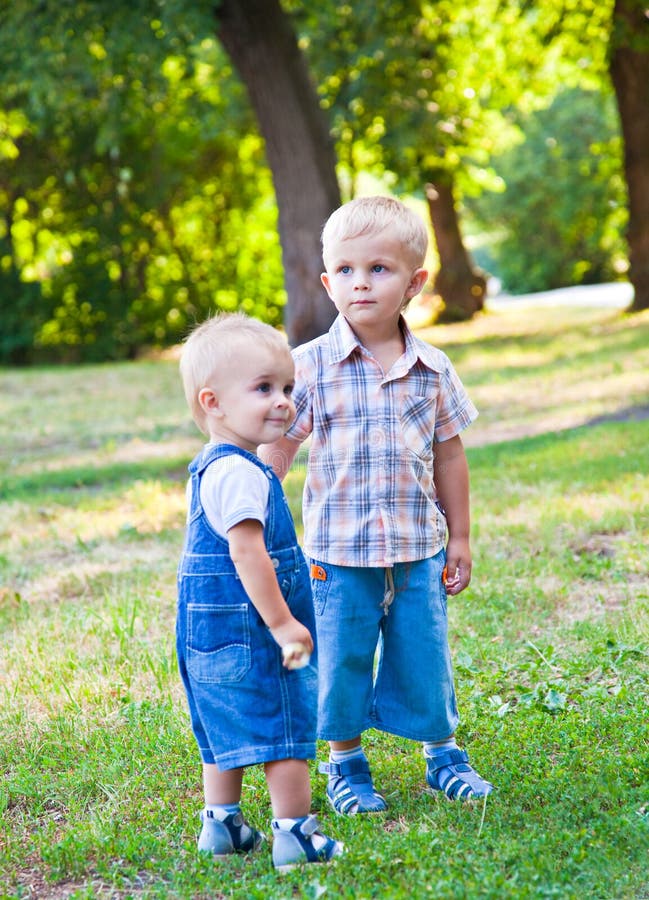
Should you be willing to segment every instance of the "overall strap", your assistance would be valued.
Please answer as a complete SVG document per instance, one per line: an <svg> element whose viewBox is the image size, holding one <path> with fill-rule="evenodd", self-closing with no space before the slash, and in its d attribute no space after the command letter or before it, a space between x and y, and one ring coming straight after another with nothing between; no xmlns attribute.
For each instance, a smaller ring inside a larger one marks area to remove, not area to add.
<svg viewBox="0 0 649 900"><path fill-rule="evenodd" d="M271 467L265 464L255 455L244 449L231 444L215 444L203 449L189 465L188 469L192 480L192 492L191 507L189 517L191 521L203 512L200 500L200 482L203 474L208 466L219 459L234 455L240 456L257 466L266 475L270 482L270 501L268 507L268 517L264 528L265 540L272 543L274 539L277 491L281 494L282 490L281 486Z"/></svg>
<svg viewBox="0 0 649 900"><path fill-rule="evenodd" d="M202 450L189 465L189 470L192 475L195 473L200 477L205 469L213 462L220 458L232 455L239 455L253 463L265 472L269 471L270 467L266 465L255 455L235 445L229 444L214 444Z"/></svg>

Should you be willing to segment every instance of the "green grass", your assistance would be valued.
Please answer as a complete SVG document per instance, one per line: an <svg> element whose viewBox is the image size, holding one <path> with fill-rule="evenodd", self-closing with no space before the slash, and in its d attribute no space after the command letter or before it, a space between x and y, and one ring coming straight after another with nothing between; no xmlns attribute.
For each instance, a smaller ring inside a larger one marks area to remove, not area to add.
<svg viewBox="0 0 649 900"><path fill-rule="evenodd" d="M370 732L366 741L376 780L389 800L389 813L372 817L336 818L325 803L323 778L314 774L314 807L330 832L346 842L347 854L330 868L312 867L281 878L273 870L268 851L218 864L195 853L201 790L198 759L188 722L173 653L175 569L183 535L185 465L201 444L186 411L173 360L75 368L0 371L0 815L0 898L443 898L573 898L577 900L636 900L649 897L649 555L649 315L631 318L606 310L525 310L423 332L450 354L482 413L466 436L472 481L474 579L470 588L449 604L462 738L477 767L498 786L484 808L455 805L425 791L420 750L412 742ZM246 777L244 801L249 820L267 832L271 809L261 772L253 767ZM287 493L298 519L304 456L286 480Z"/></svg>

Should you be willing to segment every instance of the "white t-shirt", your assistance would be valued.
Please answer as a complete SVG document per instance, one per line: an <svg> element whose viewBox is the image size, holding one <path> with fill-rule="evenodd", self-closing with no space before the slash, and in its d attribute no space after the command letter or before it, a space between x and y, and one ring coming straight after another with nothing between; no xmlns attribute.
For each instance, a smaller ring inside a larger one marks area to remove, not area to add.
<svg viewBox="0 0 649 900"><path fill-rule="evenodd" d="M203 473L200 484L200 498L202 506L210 524L217 534L227 540L228 530L246 519L258 520L264 525L266 521L270 485L268 477L260 468L247 459L235 453L212 462ZM191 478L187 484L186 493L188 510L191 503Z"/></svg>

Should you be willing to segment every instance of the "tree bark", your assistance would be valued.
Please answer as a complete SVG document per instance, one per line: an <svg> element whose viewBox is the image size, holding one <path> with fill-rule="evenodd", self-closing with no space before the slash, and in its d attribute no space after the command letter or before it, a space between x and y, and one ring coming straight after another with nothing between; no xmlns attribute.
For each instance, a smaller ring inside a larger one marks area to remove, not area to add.
<svg viewBox="0 0 649 900"><path fill-rule="evenodd" d="M426 185L426 196L440 263L440 268L434 280L434 292L443 300L443 308L437 321L444 322L469 320L475 313L483 308L486 291L486 279L483 273L472 265L469 254L464 245L459 226L452 185L441 180L436 180L435 184L430 183Z"/></svg>
<svg viewBox="0 0 649 900"><path fill-rule="evenodd" d="M649 308L649 21L644 0L616 0L614 7L610 62L610 72L616 95L624 144L624 166L628 192L629 219L627 233L629 252L629 279L634 289L634 299L630 310L639 311Z"/></svg>
<svg viewBox="0 0 649 900"><path fill-rule="evenodd" d="M285 324L289 340L294 346L326 332L337 312L320 284L322 265L320 234L326 219L341 202L335 167L335 153L329 129L291 25L278 0L222 0L214 5L217 34L246 87L266 146L266 155L272 173L279 214L279 229L287 295Z"/></svg>

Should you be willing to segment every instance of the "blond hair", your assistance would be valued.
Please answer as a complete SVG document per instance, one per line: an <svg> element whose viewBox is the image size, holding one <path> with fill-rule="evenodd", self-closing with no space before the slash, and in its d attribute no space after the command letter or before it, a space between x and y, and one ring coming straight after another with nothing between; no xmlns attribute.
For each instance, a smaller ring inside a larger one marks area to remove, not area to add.
<svg viewBox="0 0 649 900"><path fill-rule="evenodd" d="M357 198L343 205L333 212L327 221L322 232L323 258L327 266L327 261L329 244L334 241L341 241L366 235L374 235L389 228L392 233L408 252L412 254L414 264L421 267L425 259L428 243L428 230L423 220L400 201L392 198L381 196Z"/></svg>
<svg viewBox="0 0 649 900"><path fill-rule="evenodd" d="M260 343L273 351L291 353L287 341L282 333L269 325L240 313L215 315L194 328L183 344L179 365L185 396L193 418L200 430L207 434L206 418L199 401L199 393L213 378L226 376L233 371L234 356L244 345L249 345L251 354Z"/></svg>

